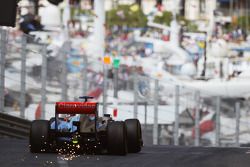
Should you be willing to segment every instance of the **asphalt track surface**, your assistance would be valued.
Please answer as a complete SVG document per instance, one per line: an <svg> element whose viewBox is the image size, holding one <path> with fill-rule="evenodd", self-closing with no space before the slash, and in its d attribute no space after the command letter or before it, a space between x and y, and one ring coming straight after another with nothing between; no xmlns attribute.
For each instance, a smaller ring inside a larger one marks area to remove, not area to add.
<svg viewBox="0 0 250 167"><path fill-rule="evenodd" d="M157 146L145 146L140 154L129 154L126 156L95 155L80 155L75 157L64 155L60 155L52 153L48 154L44 153L40 154L32 154L29 152L27 140L6 139L0 139L0 167L6 167L16 166L21 167L41 167L45 166L70 167L106 167L167 167L250 167L250 148L216 148L200 147L196 148L192 147Z"/></svg>

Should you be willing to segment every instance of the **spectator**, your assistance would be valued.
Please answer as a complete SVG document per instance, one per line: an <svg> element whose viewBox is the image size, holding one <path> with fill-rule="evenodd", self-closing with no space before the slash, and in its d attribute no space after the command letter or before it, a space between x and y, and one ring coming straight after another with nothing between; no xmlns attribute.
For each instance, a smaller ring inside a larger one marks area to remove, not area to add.
<svg viewBox="0 0 250 167"><path fill-rule="evenodd" d="M163 145L170 145L171 144L171 140L172 136L169 131L168 128L163 125L161 126L160 137L160 144Z"/></svg>
<svg viewBox="0 0 250 167"><path fill-rule="evenodd" d="M22 16L20 23L20 27L21 31L22 31L27 34L28 34L32 31L38 31L43 29L43 26L41 24L40 16L36 16L31 13L27 13L27 14Z"/></svg>
<svg viewBox="0 0 250 167"><path fill-rule="evenodd" d="M185 146L186 145L185 140L185 136L182 132L179 138L179 145L181 146Z"/></svg>

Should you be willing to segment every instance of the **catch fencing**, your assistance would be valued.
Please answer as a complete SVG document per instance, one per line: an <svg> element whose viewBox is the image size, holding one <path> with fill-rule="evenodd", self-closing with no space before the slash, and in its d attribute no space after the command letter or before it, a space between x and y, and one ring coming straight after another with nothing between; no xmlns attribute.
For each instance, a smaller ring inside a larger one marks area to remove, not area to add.
<svg viewBox="0 0 250 167"><path fill-rule="evenodd" d="M90 55L83 49L79 46L75 46L73 39L64 40L57 46L50 43L51 38L47 35L47 40L40 40L32 36L19 33L14 30L1 28L0 65L0 85L0 112L6 113L30 120L41 119L48 119L54 115L54 104L58 101L72 101L79 100L78 97L84 95L94 96L100 103L100 116L104 113L109 113L117 120L122 120L130 118L137 118L141 121L145 145L146 144L188 145L193 146L240 146L240 144L246 144L250 141L249 132L250 122L247 110L241 109L241 106L247 106L246 102L235 100L231 102L225 101L223 96L212 96L210 92L200 91L177 80L163 76L164 74L157 73L150 75L144 72L141 66L137 64L131 66L124 63L124 58L118 67L111 64L105 64L102 57L97 57ZM118 56L109 56L114 60ZM232 113L229 118L228 113Z"/></svg>

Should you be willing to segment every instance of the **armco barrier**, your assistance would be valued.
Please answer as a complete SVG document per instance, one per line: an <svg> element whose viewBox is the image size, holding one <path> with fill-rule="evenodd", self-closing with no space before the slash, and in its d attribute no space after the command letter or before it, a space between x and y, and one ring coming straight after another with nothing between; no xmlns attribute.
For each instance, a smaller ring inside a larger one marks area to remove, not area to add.
<svg viewBox="0 0 250 167"><path fill-rule="evenodd" d="M11 138L25 139L29 137L29 131L31 123L31 121L20 118L6 114L2 113L0 113L0 135L2 136L13 137Z"/></svg>

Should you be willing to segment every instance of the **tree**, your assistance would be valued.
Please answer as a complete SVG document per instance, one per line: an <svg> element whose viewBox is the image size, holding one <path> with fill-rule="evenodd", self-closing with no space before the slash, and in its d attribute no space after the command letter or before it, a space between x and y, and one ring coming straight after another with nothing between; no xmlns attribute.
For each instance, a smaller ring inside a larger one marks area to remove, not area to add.
<svg viewBox="0 0 250 167"><path fill-rule="evenodd" d="M160 15L156 15L154 19L155 24L156 23L163 24L169 26L170 26L170 24L172 20L172 13L167 11L164 11L163 13L162 11Z"/></svg>
<svg viewBox="0 0 250 167"><path fill-rule="evenodd" d="M135 4L131 5L118 5L117 7L106 12L106 22L108 27L111 27L115 25L119 26L136 27L145 27L147 23L147 18L144 14L142 10L138 4Z"/></svg>

